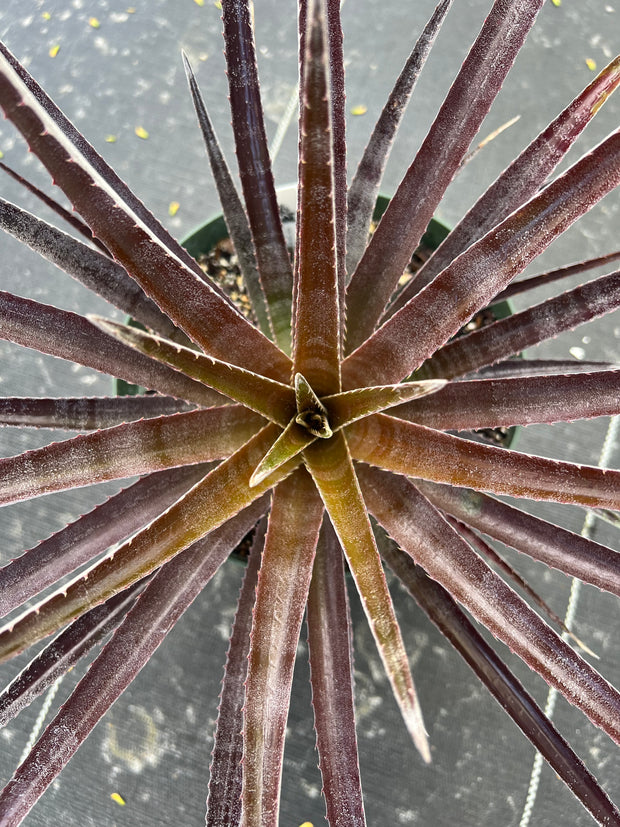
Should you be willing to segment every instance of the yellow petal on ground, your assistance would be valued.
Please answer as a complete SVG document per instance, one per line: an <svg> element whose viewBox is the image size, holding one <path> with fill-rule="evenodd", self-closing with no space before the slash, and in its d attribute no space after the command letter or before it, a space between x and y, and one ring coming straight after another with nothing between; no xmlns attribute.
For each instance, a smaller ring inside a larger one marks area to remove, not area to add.
<svg viewBox="0 0 620 827"><path fill-rule="evenodd" d="M119 793L115 792L110 795L111 799L121 806L125 806L126 804L125 800L122 797Z"/></svg>
<svg viewBox="0 0 620 827"><path fill-rule="evenodd" d="M171 216L175 216L179 210L180 206L179 202L175 201L171 201L169 205L168 210L168 214Z"/></svg>
<svg viewBox="0 0 620 827"><path fill-rule="evenodd" d="M51 18L51 15L48 11L42 13L42 15L43 19L48 20L52 19Z"/></svg>
<svg viewBox="0 0 620 827"><path fill-rule="evenodd" d="M304 823L299 826L301 827L313 827L312 823L310 822L304 822Z"/></svg>
<svg viewBox="0 0 620 827"><path fill-rule="evenodd" d="M561 0L551 0L554 6L559 7L561 6Z"/></svg>
<svg viewBox="0 0 620 827"><path fill-rule="evenodd" d="M195 3L199 6L204 6L205 0L194 0Z"/></svg>
<svg viewBox="0 0 620 827"><path fill-rule="evenodd" d="M585 62L587 66L590 71L596 71L597 67L597 64L595 60L591 58L587 58Z"/></svg>
<svg viewBox="0 0 620 827"><path fill-rule="evenodd" d="M357 116L363 115L366 114L367 110L367 106L362 104L356 106L351 109L351 114Z"/></svg>
<svg viewBox="0 0 620 827"><path fill-rule="evenodd" d="M117 140L117 136L111 134L106 136L105 141L108 143L115 143Z"/></svg>
<svg viewBox="0 0 620 827"><path fill-rule="evenodd" d="M94 17L90 17L88 22L91 27L94 28L99 28L101 24L100 23L98 19Z"/></svg>
<svg viewBox="0 0 620 827"><path fill-rule="evenodd" d="M137 126L134 131L136 135L140 138L145 140L149 138L149 134L146 129L145 129L141 126Z"/></svg>
<svg viewBox="0 0 620 827"><path fill-rule="evenodd" d="M56 57L60 49L60 45L55 45L49 49L49 55L52 59Z"/></svg>

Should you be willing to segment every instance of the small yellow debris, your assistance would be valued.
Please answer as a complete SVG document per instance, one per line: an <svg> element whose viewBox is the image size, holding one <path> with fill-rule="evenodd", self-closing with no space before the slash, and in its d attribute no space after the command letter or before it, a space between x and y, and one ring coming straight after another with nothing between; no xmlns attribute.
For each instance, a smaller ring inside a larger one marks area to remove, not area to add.
<svg viewBox="0 0 620 827"><path fill-rule="evenodd" d="M587 66L590 71L596 71L597 67L597 64L595 60L591 58L587 58L585 62Z"/></svg>
<svg viewBox="0 0 620 827"><path fill-rule="evenodd" d="M168 210L168 214L171 216L175 216L177 213L180 207L180 203L176 201L172 201L169 205Z"/></svg>
<svg viewBox="0 0 620 827"><path fill-rule="evenodd" d="M121 806L125 806L126 802L120 794L116 792L115 792L110 795L111 799Z"/></svg>
<svg viewBox="0 0 620 827"><path fill-rule="evenodd" d="M49 55L52 59L56 57L60 49L60 45L55 45L49 49Z"/></svg>
<svg viewBox="0 0 620 827"><path fill-rule="evenodd" d="M195 3L199 6L204 6L205 0L194 0Z"/></svg>
<svg viewBox="0 0 620 827"><path fill-rule="evenodd" d="M43 19L48 20L52 19L51 18L51 16L50 12L46 12L48 11L42 13L42 15Z"/></svg>
<svg viewBox="0 0 620 827"><path fill-rule="evenodd" d="M4 158L4 154L2 150L0 150L0 159Z"/></svg>
<svg viewBox="0 0 620 827"><path fill-rule="evenodd" d="M93 17L91 17L88 22L91 27L96 29L100 27L100 22L97 18Z"/></svg>
<svg viewBox="0 0 620 827"><path fill-rule="evenodd" d="M136 135L140 138L145 140L149 138L149 134L146 129L145 129L141 126L137 126L134 131Z"/></svg>
<svg viewBox="0 0 620 827"><path fill-rule="evenodd" d="M214 0L214 6L219 10L223 9L222 8L221 0Z"/></svg>
<svg viewBox="0 0 620 827"><path fill-rule="evenodd" d="M304 823L299 826L301 827L313 827L312 823L310 822L304 822Z"/></svg>
<svg viewBox="0 0 620 827"><path fill-rule="evenodd" d="M125 11L129 14L133 14L136 12L136 8L134 7L130 7Z"/></svg>
<svg viewBox="0 0 620 827"><path fill-rule="evenodd" d="M351 109L351 114L357 116L358 116L366 114L367 110L367 106L362 104L355 106Z"/></svg>
<svg viewBox="0 0 620 827"><path fill-rule="evenodd" d="M105 141L108 143L115 143L117 140L117 136L115 135L110 134L105 137Z"/></svg>
<svg viewBox="0 0 620 827"><path fill-rule="evenodd" d="M561 0L551 0L554 6L559 7L561 6Z"/></svg>

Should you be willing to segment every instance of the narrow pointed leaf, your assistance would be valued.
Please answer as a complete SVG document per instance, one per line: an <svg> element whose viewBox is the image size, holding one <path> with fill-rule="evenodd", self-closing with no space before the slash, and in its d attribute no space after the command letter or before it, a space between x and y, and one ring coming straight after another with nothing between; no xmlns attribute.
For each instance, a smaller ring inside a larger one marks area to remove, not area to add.
<svg viewBox="0 0 620 827"><path fill-rule="evenodd" d="M474 376L481 378L522 378L527 376L574 373L587 373L602 370L620 370L620 365L609 362L581 361L574 359L527 359L509 359L481 368Z"/></svg>
<svg viewBox="0 0 620 827"><path fill-rule="evenodd" d="M90 398L86 397L66 398L27 398L13 397L0 399L0 425L71 430L96 430L140 419L147 419L191 410L191 405L172 397L153 395L137 396Z"/></svg>
<svg viewBox="0 0 620 827"><path fill-rule="evenodd" d="M322 399L328 411L330 425L334 431L370 414L375 413L397 406L408 400L420 398L435 393L445 386L441 380L436 380L436 385L433 380L426 382L407 382L395 385L357 389L352 391L345 391Z"/></svg>
<svg viewBox="0 0 620 827"><path fill-rule="evenodd" d="M444 101L428 135L392 199L351 280L347 294L347 351L352 352L371 334L447 188L450 183L501 86L544 0L496 0L479 34Z"/></svg>
<svg viewBox="0 0 620 827"><path fill-rule="evenodd" d="M263 518L256 531L244 577L228 649L213 748L207 804L206 827L239 827L241 816L243 737L243 709L245 701L245 689L255 593L262 556L267 518Z"/></svg>
<svg viewBox="0 0 620 827"><path fill-rule="evenodd" d="M332 147L334 191L334 214L336 245L336 260L340 319L345 319L346 249L347 223L347 155L346 132L346 113L345 108L346 100L344 66L343 34L340 17L341 0L326 0L327 18L327 33L329 44L329 55L328 64L330 80ZM340 324L341 348L344 340L344 325Z"/></svg>
<svg viewBox="0 0 620 827"><path fill-rule="evenodd" d="M352 274L366 247L370 225L386 163L390 153L393 141L420 73L453 0L441 0L416 43L402 70L375 126L356 171L348 191L347 272Z"/></svg>
<svg viewBox="0 0 620 827"><path fill-rule="evenodd" d="M267 507L267 501L262 498L203 540L192 545L185 553L158 572L140 598L42 736L0 796L0 821L7 827L17 825L69 760L103 715L137 675L183 613L206 585L233 548L251 528ZM66 738L67 731L73 732L70 739Z"/></svg>
<svg viewBox="0 0 620 827"><path fill-rule="evenodd" d="M333 163L329 79L327 60L328 41L325 0L308 0L308 27L305 38L306 52L302 82L302 108L300 124L300 140L298 238L293 341L294 371L303 374L318 396L340 391L340 302L336 253Z"/></svg>
<svg viewBox="0 0 620 827"><path fill-rule="evenodd" d="M60 628L71 620L150 573L256 500L273 484L286 476L295 466L295 460L280 471L273 482L250 488L248 482L251 472L273 438L277 426L270 424L228 459L221 463L183 497L138 534L52 596L0 630L0 661L5 660Z"/></svg>
<svg viewBox="0 0 620 827"><path fill-rule="evenodd" d="M295 411L295 399L292 387L232 364L195 351L133 327L99 317L90 317L93 322L107 333L142 353L167 364L186 375L203 383L284 427Z"/></svg>
<svg viewBox="0 0 620 827"><path fill-rule="evenodd" d="M605 101L620 83L620 55L612 61L513 162L487 190L453 230L437 251L417 273L414 280L405 289L394 306L394 310L398 309L462 252L529 199L544 185L548 177Z"/></svg>
<svg viewBox="0 0 620 827"><path fill-rule="evenodd" d="M70 211L66 209L56 201L47 195L40 189L6 165L0 161L0 168L8 174L64 220L71 226L81 235L100 249L102 253L109 258L110 254L100 240L95 238L89 227Z"/></svg>
<svg viewBox="0 0 620 827"><path fill-rule="evenodd" d="M120 479L182 465L221 459L236 450L255 433L263 419L239 406L226 407L194 411L121 425L93 433L82 435L13 457L0 459L0 505L49 493L113 479Z"/></svg>
<svg viewBox="0 0 620 827"><path fill-rule="evenodd" d="M312 573L312 567L324 509L312 480L304 468L300 468L287 479L286 484L275 487L256 593L247 676L243 728L244 735L242 809L241 827L277 827L284 742L294 664Z"/></svg>
<svg viewBox="0 0 620 827"><path fill-rule="evenodd" d="M507 318L495 322L483 330L471 333L442 347L422 366L421 373L424 377L440 376L444 378L454 378L471 372L501 359L507 354L516 353L608 313L620 307L620 271L616 271Z"/></svg>
<svg viewBox="0 0 620 827"><path fill-rule="evenodd" d="M0 338L61 358L70 360L135 384L208 407L221 401L221 396L203 385L135 351L107 335L86 319L77 314L0 291Z"/></svg>
<svg viewBox="0 0 620 827"><path fill-rule="evenodd" d="M111 598L103 604L94 608L75 621L52 641L16 677L0 695L0 726L4 726L38 697L58 679L68 671L85 655L106 636L118 626L147 583L140 581L125 591Z"/></svg>
<svg viewBox="0 0 620 827"><path fill-rule="evenodd" d="M583 652L591 657L598 659L598 655L592 650L571 631L560 616L556 614L550 606L520 573L485 540L466 524L448 516L447 521L469 544L477 552L485 559L491 562L495 568L504 574L507 580L517 586L529 599L531 604L538 606L542 613L558 627L562 633L572 639Z"/></svg>
<svg viewBox="0 0 620 827"><path fill-rule="evenodd" d="M243 206L214 131L195 77L187 57L183 52L184 65L198 120L202 133L227 228L236 253L246 289L260 329L267 335L273 332L257 267L251 232Z"/></svg>
<svg viewBox="0 0 620 827"><path fill-rule="evenodd" d="M210 466L206 463L154 473L127 487L94 509L5 565L0 571L0 616L4 616L65 576L115 544L125 539L157 517L208 473Z"/></svg>
<svg viewBox="0 0 620 827"><path fill-rule="evenodd" d="M291 322L292 268L282 229L268 150L260 94L249 0L231 0L222 6L232 121L241 182L255 249L259 272L276 340L284 352L291 352Z"/></svg>
<svg viewBox="0 0 620 827"><path fill-rule="evenodd" d="M128 275L124 268L99 251L75 239L9 202L0 199L0 227L24 243L136 321L164 336L188 343L186 337Z"/></svg>
<svg viewBox="0 0 620 827"><path fill-rule="evenodd" d="M31 149L39 158L76 209L117 260L172 321L196 342L215 356L246 364L249 368L275 376L282 376L289 371L288 358L244 318L214 286L203 281L178 245L164 243L143 215L133 209L114 187L109 176L104 175L91 156L94 150L85 151L85 142L56 123L43 92L37 87L31 92L11 63L11 58L3 49L0 58L0 103L6 115L24 135Z"/></svg>
<svg viewBox="0 0 620 827"><path fill-rule="evenodd" d="M366 827L358 760L353 689L353 667L351 645L352 633L342 551L329 521L324 520L315 559L307 609L308 639L313 703L319 760L327 811L327 820L331 827Z"/></svg>
<svg viewBox="0 0 620 827"><path fill-rule="evenodd" d="M601 825L620 824L620 814L605 792L525 688L484 639L444 588L429 578L420 567L415 565L412 559L389 543L381 546L382 555L424 611L465 660L482 682L583 805Z"/></svg>
<svg viewBox="0 0 620 827"><path fill-rule="evenodd" d="M495 297L494 302L502 302L531 289L537 288L592 269L617 261L620 257L620 250L605 255L579 262L525 279L514 281Z"/></svg>
<svg viewBox="0 0 620 827"><path fill-rule="evenodd" d="M80 152L97 173L118 196L121 201L128 206L171 253L179 257L200 276L202 272L199 266L133 193L128 187L71 123L38 84L2 43L0 43L0 52L5 60L10 76L23 83L41 105L47 115L56 127L78 148Z"/></svg>
<svg viewBox="0 0 620 827"><path fill-rule="evenodd" d="M423 402L414 400L392 410L392 415L438 430L462 430L565 421L602 416L612 416L620 413L620 371L603 371L593 373L525 377L520 379L489 379L451 382Z"/></svg>
<svg viewBox="0 0 620 827"><path fill-rule="evenodd" d="M356 350L343 364L343 386L348 388L361 384L368 385L387 381L399 381L410 373L458 331L476 312L482 308L557 237L604 196L620 183L620 130L617 130L525 205L513 213L498 226L464 252L426 287L395 314L363 345Z"/></svg>
<svg viewBox="0 0 620 827"><path fill-rule="evenodd" d="M563 572L620 597L620 553L598 543L543 520L486 495L466 488L456 489L419 480L415 485L435 506L480 531L531 557Z"/></svg>
<svg viewBox="0 0 620 827"><path fill-rule="evenodd" d="M370 510L392 538L422 567L431 578L439 583L498 639L505 643L550 685L554 687L616 742L620 744L620 694L558 635L480 558L406 478L388 474L377 469L359 468L360 479Z"/></svg>
<svg viewBox="0 0 620 827"><path fill-rule="evenodd" d="M298 424L296 420L292 419L270 448L257 466L252 475L249 484L253 487L261 482L290 459L297 455L317 438L305 428Z"/></svg>
<svg viewBox="0 0 620 827"><path fill-rule="evenodd" d="M620 471L608 470L523 454L502 448L477 443L378 413L359 421L347 428L347 438L353 458L405 475L458 486L471 487L497 494L589 506L620 508Z"/></svg>
<svg viewBox="0 0 620 827"><path fill-rule="evenodd" d="M315 481L346 556L381 657L408 730L424 761L430 762L430 752L419 703L415 691L400 631L373 536L368 515L355 474L345 439L342 433L337 433L328 441L323 441L318 452L311 444L304 453L304 459Z"/></svg>

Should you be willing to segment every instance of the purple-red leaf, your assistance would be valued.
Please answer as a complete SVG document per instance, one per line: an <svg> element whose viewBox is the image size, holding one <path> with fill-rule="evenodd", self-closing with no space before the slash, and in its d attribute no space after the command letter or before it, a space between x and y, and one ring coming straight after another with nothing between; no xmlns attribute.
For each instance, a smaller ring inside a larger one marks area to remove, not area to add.
<svg viewBox="0 0 620 827"><path fill-rule="evenodd" d="M594 373L535 376L521 378L473 380L449 383L435 393L419 401L415 399L392 409L391 415L439 430L462 430L565 421L602 416L612 416L620 413L620 371L602 371Z"/></svg>
<svg viewBox="0 0 620 827"><path fill-rule="evenodd" d="M480 531L552 567L620 597L620 553L598 543L543 520L486 495L466 488L455 489L448 486L419 481L415 485L434 505Z"/></svg>
<svg viewBox="0 0 620 827"><path fill-rule="evenodd" d="M243 206L209 118L202 96L187 56L183 54L184 65L198 120L202 133L227 228L237 256L250 301L260 329L267 335L271 329L271 323L257 267L251 232Z"/></svg>
<svg viewBox="0 0 620 827"><path fill-rule="evenodd" d="M388 541L381 545L382 556L399 577L416 601L474 671L482 682L583 805L601 825L620 824L620 814L605 792L525 688L484 639L443 587L428 577L410 558Z"/></svg>
<svg viewBox="0 0 620 827"><path fill-rule="evenodd" d="M494 302L502 302L525 291L543 286L583 272L612 263L620 259L620 250L605 255L572 264L525 279L514 281L495 297Z"/></svg>
<svg viewBox="0 0 620 827"><path fill-rule="evenodd" d="M96 430L140 419L148 419L191 410L192 406L172 397L153 395L92 398L87 397L65 398L30 398L12 397L0 399L0 425L70 430Z"/></svg>
<svg viewBox="0 0 620 827"><path fill-rule="evenodd" d="M222 398L205 386L138 352L109 336L82 316L4 292L0 292L0 338L61 358L70 360L137 385L208 407L218 402Z"/></svg>
<svg viewBox="0 0 620 827"><path fill-rule="evenodd" d="M414 47L403 68L381 113L352 180L348 193L347 264L347 272L350 277L359 262L367 243L370 224L375 207L383 174L391 149L393 141L420 73L453 0L441 0Z"/></svg>
<svg viewBox="0 0 620 827"><path fill-rule="evenodd" d="M237 608L228 650L213 748L207 804L206 827L238 827L241 817L243 739L243 708L245 701L245 689L255 593L266 529L266 519L263 518L254 536Z"/></svg>
<svg viewBox="0 0 620 827"><path fill-rule="evenodd" d="M173 467L221 459L236 450L253 435L264 420L241 406L226 406L207 410L200 410L126 424L52 444L14 457L0 459L0 504L6 504L48 493L114 479L120 479Z"/></svg>
<svg viewBox="0 0 620 827"><path fill-rule="evenodd" d="M209 472L209 465L199 464L155 473L126 488L103 503L0 569L0 616L4 616L49 586L118 542L123 540L158 516Z"/></svg>
<svg viewBox="0 0 620 827"><path fill-rule="evenodd" d="M46 646L5 689L0 696L0 726L4 727L10 720L16 716L59 678L74 666L94 646L118 626L147 582L138 582L125 591L114 596L103 604L94 608L75 621Z"/></svg>
<svg viewBox="0 0 620 827"><path fill-rule="evenodd" d="M268 504L265 496L243 511L169 563L155 576L106 646L0 795L0 822L6 827L16 827L69 760L103 715L137 675L183 613L206 585L230 552L261 516Z"/></svg>
<svg viewBox="0 0 620 827"><path fill-rule="evenodd" d="M255 500L294 469L296 461L292 461L273 475L273 482L249 488L248 481L254 467L274 437L277 426L269 424L229 458L221 463L179 500L136 535L40 604L0 630L0 660L6 660L58 629L71 620L150 573L224 523Z"/></svg>
<svg viewBox="0 0 620 827"><path fill-rule="evenodd" d="M312 567L324 509L312 480L305 469L301 467L285 483L275 487L256 593L248 666L243 726L244 738L243 760L242 827L277 827L284 743L295 657L312 574Z"/></svg>
<svg viewBox="0 0 620 827"><path fill-rule="evenodd" d="M620 694L537 615L471 548L451 527L442 516L406 478L361 466L358 473L369 509L388 533L426 572L431 578L439 583L497 638L506 644L549 684L559 691L616 742L620 744Z"/></svg>
<svg viewBox="0 0 620 827"><path fill-rule="evenodd" d="M620 130L617 130L536 196L464 252L393 316L342 364L343 388L399 381L412 372L455 334L476 312L482 308L557 237L604 196L620 183ZM502 353L505 358L515 350Z"/></svg>
<svg viewBox="0 0 620 827"><path fill-rule="evenodd" d="M93 157L94 152L74 129L56 121L53 105L32 79L26 84L23 71L16 68L12 57L3 47L0 56L0 103L6 115L24 135L31 149L43 163L73 205L115 258L173 322L202 347L214 355L277 378L288 377L290 366L288 358L244 318L214 286L205 282L195 271L197 266L175 242L153 228L153 223L115 186L115 182Z"/></svg>
<svg viewBox="0 0 620 827"><path fill-rule="evenodd" d="M249 0L227 0L222 6L232 121L241 182L254 243L259 272L277 342L285 352L290 352L292 276L292 268L282 229L267 144L260 93Z"/></svg>
<svg viewBox="0 0 620 827"><path fill-rule="evenodd" d="M71 212L47 195L40 189L6 165L0 162L0 168L8 174L64 220L80 234L99 248L103 254L109 257L109 252L99 240L94 237L90 228Z"/></svg>
<svg viewBox="0 0 620 827"><path fill-rule="evenodd" d="M330 94L327 56L329 41L326 26L325 0L309 0L305 41L304 75L301 82L302 104L300 131L298 238L294 293L295 297L293 343L294 371L303 374L318 396L340 391L340 299L337 268Z"/></svg>
<svg viewBox="0 0 620 827"><path fill-rule="evenodd" d="M354 350L371 334L447 188L450 183L501 86L544 0L496 0L479 34L444 101L428 135L393 197L352 278L347 293L347 352Z"/></svg>
<svg viewBox="0 0 620 827"><path fill-rule="evenodd" d="M584 323L613 311L620 306L620 270L587 283L521 312L497 321L485 328L469 334L449 343L436 352L421 368L421 376L453 378L466 374L553 337Z"/></svg>
<svg viewBox="0 0 620 827"><path fill-rule="evenodd" d="M7 201L0 199L0 227L6 231L112 304L137 321L161 335L185 343L189 343L185 336L144 292L134 280L129 277L125 269L98 250L77 240Z"/></svg>
<svg viewBox="0 0 620 827"><path fill-rule="evenodd" d="M353 669L351 645L352 634L342 551L329 520L324 520L317 549L307 607L308 638L312 692L318 753L329 827L365 827L365 822L358 760L353 691Z"/></svg>
<svg viewBox="0 0 620 827"><path fill-rule="evenodd" d="M477 443L378 413L358 421L347 428L347 438L353 458L400 474L458 486L470 487L498 494L582 505L620 509L620 471L603 469L523 454L502 448Z"/></svg>
<svg viewBox="0 0 620 827"><path fill-rule="evenodd" d="M608 97L620 83L620 55L610 63L515 160L486 191L457 226L451 232L432 257L425 263L399 297L393 308L398 309L462 252L529 199L542 187L551 173Z"/></svg>

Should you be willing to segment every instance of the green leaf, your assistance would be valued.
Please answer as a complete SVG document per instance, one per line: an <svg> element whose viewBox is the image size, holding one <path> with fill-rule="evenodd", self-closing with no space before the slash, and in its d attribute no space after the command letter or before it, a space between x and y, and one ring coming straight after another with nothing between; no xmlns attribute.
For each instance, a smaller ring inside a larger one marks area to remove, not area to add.
<svg viewBox="0 0 620 827"><path fill-rule="evenodd" d="M344 436L339 432L329 440L309 446L304 453L305 462L315 481L346 556L381 657L409 733L425 762L430 762L430 752L421 713L400 631L376 546L367 511L363 500Z"/></svg>

